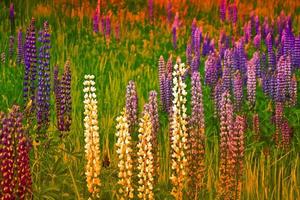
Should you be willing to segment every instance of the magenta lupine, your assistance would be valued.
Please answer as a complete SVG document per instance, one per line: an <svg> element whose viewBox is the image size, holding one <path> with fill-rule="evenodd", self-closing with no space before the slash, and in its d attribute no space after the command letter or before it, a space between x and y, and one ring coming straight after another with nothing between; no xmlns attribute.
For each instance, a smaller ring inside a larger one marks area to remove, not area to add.
<svg viewBox="0 0 300 200"><path fill-rule="evenodd" d="M275 100L278 102L284 102L287 100L287 96L289 89L290 82L291 78L291 68L290 57L284 58L282 55L279 60L277 64L276 83L276 91Z"/></svg>
<svg viewBox="0 0 300 200"><path fill-rule="evenodd" d="M126 91L126 112L128 117L129 125L130 129L132 130L135 126L137 124L138 106L138 98L137 93L136 86L134 82L135 81L130 80L127 86Z"/></svg>
<svg viewBox="0 0 300 200"><path fill-rule="evenodd" d="M205 165L205 129L204 112L203 101L202 86L199 72L194 72L192 75L192 98L191 102L192 112L191 117L189 123L190 133L188 137L188 149L187 153L188 165L190 178L188 183L189 193L190 196L194 197L196 196L196 192L200 190L200 188L204 186L204 182L203 177L204 179Z"/></svg>
<svg viewBox="0 0 300 200"><path fill-rule="evenodd" d="M243 82L242 77L239 71L236 71L233 78L233 93L235 109L238 111L241 109L243 97Z"/></svg>
<svg viewBox="0 0 300 200"><path fill-rule="evenodd" d="M256 51L253 55L253 57L249 62L248 60L247 67L247 98L252 108L255 104L256 96L256 73L257 65L261 64L260 63L259 57L259 53L257 52Z"/></svg>
<svg viewBox="0 0 300 200"><path fill-rule="evenodd" d="M259 49L261 45L261 34L260 33L256 35L253 40L253 44L256 49Z"/></svg>
<svg viewBox="0 0 300 200"><path fill-rule="evenodd" d="M251 39L251 21L247 21L249 22L245 23L244 28L243 27L245 42L248 43Z"/></svg>
<svg viewBox="0 0 300 200"><path fill-rule="evenodd" d="M17 151L16 162L15 160L17 167L17 187L18 187L17 191L17 195L20 200L32 199L32 183L30 165L30 161L29 154L31 149L31 145L29 140L25 133L22 123L23 117L18 106L17 106L13 108L13 109L15 113L15 128L16 134L15 136L17 140L16 151Z"/></svg>
<svg viewBox="0 0 300 200"><path fill-rule="evenodd" d="M223 21L223 23L226 19L226 1L224 0L220 0L219 5L219 13L221 21Z"/></svg>
<svg viewBox="0 0 300 200"><path fill-rule="evenodd" d="M299 70L300 66L300 36L296 36L298 37L295 37L295 43L293 52L294 54L294 62L295 66L293 67L298 67Z"/></svg>
<svg viewBox="0 0 300 200"><path fill-rule="evenodd" d="M17 64L20 64L24 62L24 50L23 39L23 35L21 27L18 32L18 41L16 42L18 42L17 46L18 44L17 55Z"/></svg>
<svg viewBox="0 0 300 200"><path fill-rule="evenodd" d="M262 28L263 29L262 32L262 37L265 39L266 38L268 34L273 32L272 28L269 24L268 22L268 18L266 17L265 16L264 22Z"/></svg>
<svg viewBox="0 0 300 200"><path fill-rule="evenodd" d="M45 131L49 127L50 119L49 120L50 114L50 60L50 38L49 27L48 22L44 22L44 26L42 30L40 31L39 36L39 41L41 44L41 46L39 50L39 57L38 64L39 62L38 83L36 104L37 112L37 118L38 130L41 131Z"/></svg>
<svg viewBox="0 0 300 200"><path fill-rule="evenodd" d="M14 164L14 154L15 156L14 146L15 142L14 141L14 125L15 123L12 111L8 114L8 116L3 118L2 123L2 129L0 132L1 139L0 142L0 177L2 178L0 182L0 193L3 200L10 200L15 198L14 189L15 187L14 170L16 166Z"/></svg>

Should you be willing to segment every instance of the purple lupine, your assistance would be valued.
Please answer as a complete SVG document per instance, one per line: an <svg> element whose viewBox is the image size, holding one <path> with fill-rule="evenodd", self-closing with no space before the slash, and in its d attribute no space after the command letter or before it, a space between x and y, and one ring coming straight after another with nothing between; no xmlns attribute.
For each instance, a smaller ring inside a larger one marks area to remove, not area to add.
<svg viewBox="0 0 300 200"><path fill-rule="evenodd" d="M217 65L216 55L213 53L214 54L210 54L205 62L205 84L209 85L210 87L214 87L218 80L218 76Z"/></svg>
<svg viewBox="0 0 300 200"><path fill-rule="evenodd" d="M168 0L167 9L167 19L169 24L171 24L172 16L172 4L171 0Z"/></svg>
<svg viewBox="0 0 300 200"><path fill-rule="evenodd" d="M96 33L100 32L99 31L99 15L98 10L97 8L93 16L93 31Z"/></svg>
<svg viewBox="0 0 300 200"><path fill-rule="evenodd" d="M237 22L237 11L238 13L237 8L237 6L235 2L231 3L228 7L228 12L230 21L235 25Z"/></svg>
<svg viewBox="0 0 300 200"><path fill-rule="evenodd" d="M176 31L177 27L173 25L172 28L172 40L173 48L176 49L177 49L177 29Z"/></svg>
<svg viewBox="0 0 300 200"><path fill-rule="evenodd" d="M60 104L61 102L61 94L60 83L59 70L58 65L56 65L54 66L53 77L53 89L55 97L56 116L57 118L57 125L59 125L60 121L60 116L59 116L61 112L60 110L61 108ZM58 127L59 129L59 126Z"/></svg>
<svg viewBox="0 0 300 200"><path fill-rule="evenodd" d="M50 38L49 27L48 22L44 22L44 26L43 28L39 33L39 41L41 44L41 46L39 50L39 65L38 82L37 97L36 101L37 107L37 118L38 130L41 131L45 131L49 127L50 119L49 120L50 114L50 47L51 49L50 42Z"/></svg>
<svg viewBox="0 0 300 200"><path fill-rule="evenodd" d="M277 67L276 82L276 94L275 98L277 102L284 102L289 99L287 99L287 98L289 91L291 80L291 60L289 55L286 59L282 56L283 57L280 57Z"/></svg>
<svg viewBox="0 0 300 200"><path fill-rule="evenodd" d="M197 27L194 32L193 37L192 36L194 50L195 54L199 54L200 57L200 50L202 35L202 28L199 28Z"/></svg>
<svg viewBox="0 0 300 200"><path fill-rule="evenodd" d="M150 22L153 22L153 0L148 0L148 13L149 11L148 15L149 13L149 18Z"/></svg>
<svg viewBox="0 0 300 200"><path fill-rule="evenodd" d="M191 44L193 49L194 47L195 38L193 37L195 37L195 33L197 26L197 22L196 18L193 18L193 20L191 26Z"/></svg>
<svg viewBox="0 0 300 200"><path fill-rule="evenodd" d="M196 57L198 56L194 56L191 63L191 73L196 72L200 71L199 70L199 63L200 65L199 60L201 60Z"/></svg>
<svg viewBox="0 0 300 200"><path fill-rule="evenodd" d="M237 70L234 75L233 80L233 93L235 109L236 109L238 112L241 108L243 97L243 82L242 77L239 71Z"/></svg>
<svg viewBox="0 0 300 200"><path fill-rule="evenodd" d="M2 121L2 129L0 132L1 139L0 142L0 172L2 179L0 182L0 193L3 200L10 200L15 198L14 193L15 183L16 185L14 178L14 170L16 166L14 164L14 157L15 153L14 146L15 141L14 138L14 125L15 123L12 111L8 114L8 116L3 118Z"/></svg>
<svg viewBox="0 0 300 200"><path fill-rule="evenodd" d="M25 66L24 81L23 85L24 89L24 95L23 95L25 105L30 99L32 102L32 110L30 111L34 112L35 108L35 95L36 85L37 65L37 57L36 52L37 54L36 45L36 39L35 24L35 20L36 19L32 18L29 27L27 28L25 46L25 55L24 60Z"/></svg>
<svg viewBox="0 0 300 200"><path fill-rule="evenodd" d="M18 42L17 57L17 64L19 64L23 63L24 59L24 51L23 40L23 36L22 29L19 29L18 34Z"/></svg>
<svg viewBox="0 0 300 200"><path fill-rule="evenodd" d="M256 35L253 40L253 44L256 49L260 49L261 41L261 34L260 33Z"/></svg>
<svg viewBox="0 0 300 200"><path fill-rule="evenodd" d="M25 132L22 124L23 116L18 106L13 107L13 108L15 120L15 128L16 134L15 136L18 142L17 141L16 148L17 154L15 163L17 166L17 187L18 185L17 193L18 199L23 200L32 198L32 183L30 165L30 159L29 155L30 155L31 146L30 142L28 138L25 134Z"/></svg>
<svg viewBox="0 0 300 200"><path fill-rule="evenodd" d="M262 37L265 39L266 38L268 34L273 32L272 28L269 24L268 22L268 18L266 16L263 24Z"/></svg>
<svg viewBox="0 0 300 200"><path fill-rule="evenodd" d="M248 43L251 39L251 21L247 21L249 22L245 23L243 30L244 30L244 34L245 42Z"/></svg>
<svg viewBox="0 0 300 200"><path fill-rule="evenodd" d="M294 68L297 67L298 67L299 70L300 66L300 35L296 36L298 37L295 37L295 43L293 52L294 54Z"/></svg>
<svg viewBox="0 0 300 200"><path fill-rule="evenodd" d="M258 64L259 66L259 53L257 52L255 52L252 59L247 63L247 94L248 100L252 108L255 104L256 94L256 69Z"/></svg>
<svg viewBox="0 0 300 200"><path fill-rule="evenodd" d="M224 0L220 0L219 7L219 13L221 21L223 21L223 23L226 19L226 1Z"/></svg>
<svg viewBox="0 0 300 200"><path fill-rule="evenodd" d="M193 128L194 127L201 129L205 129L204 118L203 97L202 90L202 86L200 78L200 73L198 72L193 72L192 77L192 98L191 102L192 106L192 115L190 120L190 124Z"/></svg>
<svg viewBox="0 0 300 200"><path fill-rule="evenodd" d="M260 34L260 23L258 15L255 15L254 19L254 23L255 33L256 35Z"/></svg>
<svg viewBox="0 0 300 200"><path fill-rule="evenodd" d="M13 58L14 50L14 45L15 41L14 36L10 36L9 39L9 58L12 59Z"/></svg>
<svg viewBox="0 0 300 200"><path fill-rule="evenodd" d="M224 92L223 81L221 77L216 84L213 90L214 109L214 115L217 116L220 114L221 105L220 102L221 104L222 93Z"/></svg>
<svg viewBox="0 0 300 200"><path fill-rule="evenodd" d="M243 40L239 40L236 44L234 48L233 57L233 63L234 67L232 67L236 70L240 70L243 76L245 76L247 70L246 63L247 59L246 55L244 42Z"/></svg>
<svg viewBox="0 0 300 200"><path fill-rule="evenodd" d="M229 48L229 43L228 38L223 30L222 32L221 30L218 42L219 53L222 60L224 57L225 50Z"/></svg>
<svg viewBox="0 0 300 200"><path fill-rule="evenodd" d="M208 35L208 33L206 33L205 37L203 42L202 53L203 56L207 56L210 52L210 39Z"/></svg>
<svg viewBox="0 0 300 200"><path fill-rule="evenodd" d="M130 130L131 128L132 130L137 123L138 105L138 100L136 86L134 82L135 81L130 80L127 86L126 91L126 112L128 116Z"/></svg>
<svg viewBox="0 0 300 200"><path fill-rule="evenodd" d="M274 51L273 46L272 37L271 33L269 33L266 38L266 42L268 57L268 67L272 69L273 70L275 70L276 66L276 60Z"/></svg>

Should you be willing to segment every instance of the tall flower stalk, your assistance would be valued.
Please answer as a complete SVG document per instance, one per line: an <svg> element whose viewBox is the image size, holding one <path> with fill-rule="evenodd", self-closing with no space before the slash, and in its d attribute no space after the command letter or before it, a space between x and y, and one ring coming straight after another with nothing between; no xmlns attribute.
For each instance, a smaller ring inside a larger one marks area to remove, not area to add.
<svg viewBox="0 0 300 200"><path fill-rule="evenodd" d="M136 86L134 82L134 81L130 80L127 86L126 93L126 112L128 116L129 123L130 129L133 129L136 124L137 124L138 100Z"/></svg>
<svg viewBox="0 0 300 200"><path fill-rule="evenodd" d="M187 94L186 89L186 85L183 80L183 76L185 75L186 71L185 65L182 63L178 63L174 65L173 80L173 97L174 97L173 101L171 123L171 150L172 148L171 157L171 175L170 179L173 187L171 192L175 199L179 200L183 198L183 191L187 173L187 157L186 159L187 141L188 134L187 131L187 124L186 105L185 107L186 101L186 96Z"/></svg>
<svg viewBox="0 0 300 200"><path fill-rule="evenodd" d="M18 44L16 45L18 45L17 54L17 64L20 64L24 62L24 51L23 38L23 34L22 29L19 29L18 34L18 41L17 39Z"/></svg>
<svg viewBox="0 0 300 200"><path fill-rule="evenodd" d="M101 184L99 176L100 176L100 155L99 134L97 104L96 93L95 95L96 90L95 86L94 75L85 75L85 80L83 84L84 86L83 93L84 91L84 125L85 131L84 129L85 143L85 156L87 161L86 166L86 172L85 172L87 184L88 191L91 193L92 197L97 197L99 193L100 189L99 188Z"/></svg>
<svg viewBox="0 0 300 200"><path fill-rule="evenodd" d="M197 199L197 193L203 185L204 181L203 181L205 169L205 129L204 114L203 101L202 86L199 72L194 72L192 76L192 115L190 120L189 125L190 132L188 138L188 149L187 153L188 165L188 170L190 178L188 186L190 192L190 196Z"/></svg>
<svg viewBox="0 0 300 200"><path fill-rule="evenodd" d="M147 108L149 105L146 104L144 108L144 112L139 124L139 136L138 134L139 141L137 145L138 150L137 154L138 158L138 166L137 168L139 172L138 175L138 197L141 199L154 199L153 187L154 183L154 164L153 147L152 143L153 139L153 135L152 132L153 132L151 119L150 114Z"/></svg>
<svg viewBox="0 0 300 200"><path fill-rule="evenodd" d="M116 135L117 139L117 143L116 144L117 150L116 150L118 157L118 166L119 170L118 175L119 180L118 181L119 188L117 197L121 200L129 199L133 199L134 195L133 180L132 181L133 174L132 169L133 171L132 149L132 141L131 136L129 131L130 123L127 115L125 107L120 116L116 118L117 124L116 128L117 130Z"/></svg>

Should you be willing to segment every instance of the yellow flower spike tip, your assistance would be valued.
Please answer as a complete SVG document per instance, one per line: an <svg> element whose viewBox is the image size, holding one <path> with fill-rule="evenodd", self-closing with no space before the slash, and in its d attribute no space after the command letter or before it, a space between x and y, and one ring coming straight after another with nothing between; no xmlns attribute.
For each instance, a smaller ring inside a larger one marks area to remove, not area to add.
<svg viewBox="0 0 300 200"><path fill-rule="evenodd" d="M118 166L119 170L118 177L119 178L118 182L119 188L117 196L118 199L132 199L134 190L132 183L132 179L133 173L132 174L133 162L131 157L132 147L131 140L131 136L129 132L129 122L127 118L126 110L124 109L119 117L118 116L116 120L117 122L116 128L117 130L116 134L117 138L116 148L117 147L116 151L118 156Z"/></svg>
<svg viewBox="0 0 300 200"><path fill-rule="evenodd" d="M85 75L85 80L83 84L84 86L83 93L84 91L84 123L85 131L84 129L85 143L85 156L87 161L86 166L86 178L88 190L91 193L92 197L96 197L99 193L101 184L99 176L100 176L100 165L101 167L100 158L99 135L98 119L97 108L96 91L94 79L94 75Z"/></svg>
<svg viewBox="0 0 300 200"><path fill-rule="evenodd" d="M186 179L186 167L187 169L186 155L185 155L187 147L187 130L186 126L187 124L186 105L185 107L186 99L186 85L183 80L183 76L185 75L186 71L185 65L182 63L180 63L180 59L176 59L179 61L175 64L174 68L173 77L173 94L174 98L173 102L171 124L171 150L172 148L171 155L171 165L172 173L170 178L173 186L172 190L172 194L176 200L181 200L183 196L183 189Z"/></svg>
<svg viewBox="0 0 300 200"><path fill-rule="evenodd" d="M141 199L150 199L148 200L154 199L153 188L154 180L153 178L154 174L153 161L154 163L152 144L151 145L152 139L152 125L150 115L147 108L145 108L149 105L147 103L145 106L144 112L139 124L139 136L138 134L139 141L137 146L138 148L138 166L137 168L139 172L138 175L139 179L138 184L138 197Z"/></svg>

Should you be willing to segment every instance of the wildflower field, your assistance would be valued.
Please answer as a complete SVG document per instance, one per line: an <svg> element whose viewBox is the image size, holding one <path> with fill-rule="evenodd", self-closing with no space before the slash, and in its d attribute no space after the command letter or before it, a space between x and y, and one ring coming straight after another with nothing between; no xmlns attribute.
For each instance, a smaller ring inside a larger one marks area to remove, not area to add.
<svg viewBox="0 0 300 200"><path fill-rule="evenodd" d="M266 1L242 0L57 0L50 1L44 0L5 1L0 0L0 200L31 199L104 199L166 199L273 200L300 200L300 99L299 95L300 65L300 0L270 0Z"/></svg>

